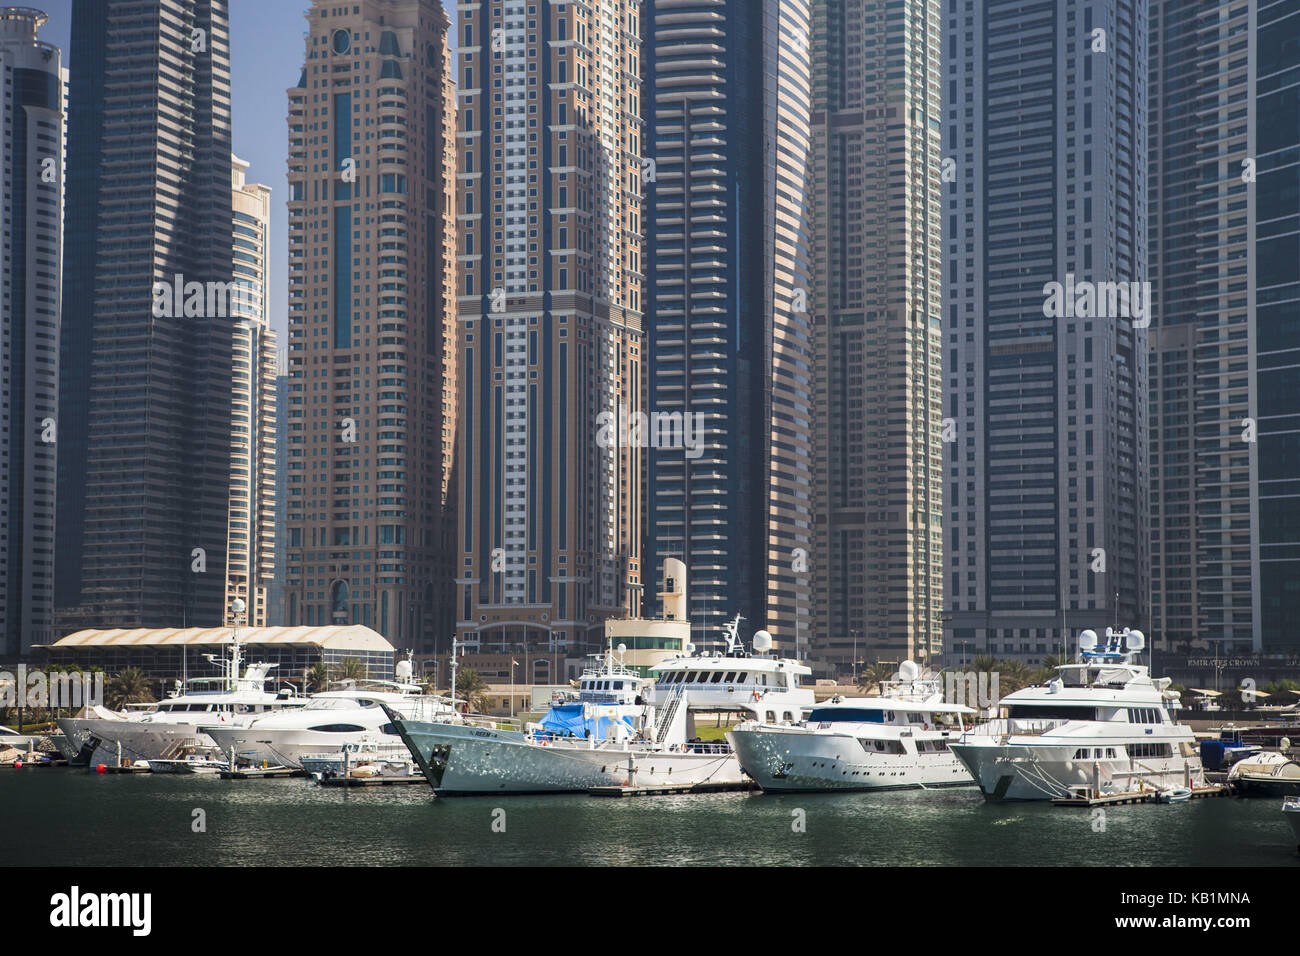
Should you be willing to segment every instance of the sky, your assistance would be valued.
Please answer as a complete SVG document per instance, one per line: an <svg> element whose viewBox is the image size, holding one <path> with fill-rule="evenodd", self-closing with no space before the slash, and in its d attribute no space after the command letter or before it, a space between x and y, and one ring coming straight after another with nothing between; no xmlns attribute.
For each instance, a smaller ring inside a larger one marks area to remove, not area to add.
<svg viewBox="0 0 1300 956"><path fill-rule="evenodd" d="M297 83L304 58L305 11L311 6L309 0L230 0L233 151L251 164L248 179L272 187L270 320L279 334L282 348L287 342L287 217L285 201L287 194L287 90ZM45 11L50 17L39 38L62 48L64 67L75 71L77 65L68 59L72 0L26 0L26 5ZM443 4L451 14L453 5Z"/></svg>

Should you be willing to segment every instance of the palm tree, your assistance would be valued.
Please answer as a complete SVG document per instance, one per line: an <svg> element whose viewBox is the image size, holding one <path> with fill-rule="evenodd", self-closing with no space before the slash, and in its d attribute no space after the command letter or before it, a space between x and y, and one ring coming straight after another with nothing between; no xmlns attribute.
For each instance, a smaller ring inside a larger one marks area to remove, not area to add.
<svg viewBox="0 0 1300 956"><path fill-rule="evenodd" d="M473 668L458 668L455 685L455 695L457 699L466 701L472 711L481 712L486 710L488 706L486 694L488 687L486 679Z"/></svg>
<svg viewBox="0 0 1300 956"><path fill-rule="evenodd" d="M997 661L993 670L999 675L998 687L1000 696L1005 696L1031 684L1034 679L1034 672L1022 661L1013 659Z"/></svg>
<svg viewBox="0 0 1300 956"><path fill-rule="evenodd" d="M859 673L857 686L861 691L868 692L873 688L878 688L881 683L891 678L892 674L887 667L876 663L865 666Z"/></svg>
<svg viewBox="0 0 1300 956"><path fill-rule="evenodd" d="M113 677L107 684L105 690L106 703L110 708L119 710L131 703L149 702L154 700L144 673L137 667L130 667Z"/></svg>
<svg viewBox="0 0 1300 956"><path fill-rule="evenodd" d="M306 681L311 692L319 692L325 690L328 686L330 678L329 667L322 662L317 662L307 669L306 676Z"/></svg>
<svg viewBox="0 0 1300 956"><path fill-rule="evenodd" d="M365 680L368 676L368 669L360 660L353 658L346 658L338 665L338 680L351 680L356 681Z"/></svg>

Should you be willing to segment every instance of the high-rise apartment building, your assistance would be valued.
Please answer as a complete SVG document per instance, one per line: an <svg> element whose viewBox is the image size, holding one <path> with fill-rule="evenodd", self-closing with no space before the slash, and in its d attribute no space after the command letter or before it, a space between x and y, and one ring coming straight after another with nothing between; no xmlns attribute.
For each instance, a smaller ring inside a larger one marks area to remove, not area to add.
<svg viewBox="0 0 1300 956"><path fill-rule="evenodd" d="M481 647L523 643L563 648L603 645L603 619L639 612L644 584L639 536L642 510L641 452L632 426L644 412L641 231L641 4L635 0L598 0L578 4L505 0L459 4L457 69L460 121L458 136L459 300L463 353L457 633Z"/></svg>
<svg viewBox="0 0 1300 956"><path fill-rule="evenodd" d="M946 54L943 67L945 180L943 198L946 300L943 340L948 432L945 436L948 651L964 658L981 651L1033 661L1068 648L1079 629L1147 625L1146 326L1153 322L1147 279L1147 5L1133 0L941 0Z"/></svg>
<svg viewBox="0 0 1300 956"><path fill-rule="evenodd" d="M809 638L809 573L811 542L811 324L808 304L811 216L806 185L811 166L809 125L812 78L808 45L810 4L786 0L646 1L642 4L644 97L647 400L655 440L647 447L646 567L658 568L667 557L687 564L689 614L695 642L718 639L720 627L738 612L746 618L746 629L768 628L788 651Z"/></svg>
<svg viewBox="0 0 1300 956"><path fill-rule="evenodd" d="M300 84L289 90L289 310L286 486L285 612L288 625L360 624L376 629L396 645L427 652L450 637L454 522L451 513L456 410L454 175L455 101L449 66L448 19L437 0L369 0L341 5L318 0L305 15L309 27Z"/></svg>
<svg viewBox="0 0 1300 956"><path fill-rule="evenodd" d="M830 671L847 671L860 663L930 661L942 648L943 579L942 364L940 1L827 0L816 5L814 60L819 64L814 102L815 177L812 192L816 210L814 307L817 337L817 581L813 659Z"/></svg>
<svg viewBox="0 0 1300 956"><path fill-rule="evenodd" d="M37 39L46 15L30 8L0 7L0 340L0 656L18 655L34 644L49 644L56 637L53 618L56 451L64 161L63 77L59 49Z"/></svg>
<svg viewBox="0 0 1300 956"><path fill-rule="evenodd" d="M73 0L69 105L58 450L56 593L61 628L220 624L226 617L224 606L231 460L233 328L231 302L243 294L233 280L231 214L231 131L228 24L225 0Z"/></svg>
<svg viewBox="0 0 1300 956"><path fill-rule="evenodd" d="M269 624L269 590L275 569L277 448L277 344L268 316L269 272L270 187L247 182L248 163L232 156L233 271L235 280L247 293L236 298L231 316L235 319L232 372L233 412L232 420L229 523L226 574L226 607L237 597L246 603L245 621L252 627Z"/></svg>
<svg viewBox="0 0 1300 956"><path fill-rule="evenodd" d="M1150 347L1152 632L1161 649L1206 652L1213 643L1237 652L1294 653L1300 646L1300 405L1300 147L1300 8L1280 0L1186 3L1163 0L1150 4L1152 133L1150 150L1151 272L1157 307Z"/></svg>

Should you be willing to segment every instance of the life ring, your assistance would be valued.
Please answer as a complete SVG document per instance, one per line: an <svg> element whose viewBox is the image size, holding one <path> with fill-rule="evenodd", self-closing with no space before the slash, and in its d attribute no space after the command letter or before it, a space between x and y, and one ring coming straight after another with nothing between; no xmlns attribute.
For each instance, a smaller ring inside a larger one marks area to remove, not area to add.
<svg viewBox="0 0 1300 956"><path fill-rule="evenodd" d="M753 690L751 695L752 701L757 702L761 700L761 695L757 690Z"/></svg>

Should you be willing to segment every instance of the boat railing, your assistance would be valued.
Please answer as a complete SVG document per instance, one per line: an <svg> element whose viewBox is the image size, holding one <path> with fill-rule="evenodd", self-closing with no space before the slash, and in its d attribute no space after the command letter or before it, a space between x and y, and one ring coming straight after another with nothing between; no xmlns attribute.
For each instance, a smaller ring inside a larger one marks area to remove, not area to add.
<svg viewBox="0 0 1300 956"><path fill-rule="evenodd" d="M973 730L967 731L962 734L963 741L968 737L974 736L999 738L1004 741L1009 736L1037 736L1062 726L1071 721L1064 719L995 718L975 726Z"/></svg>

